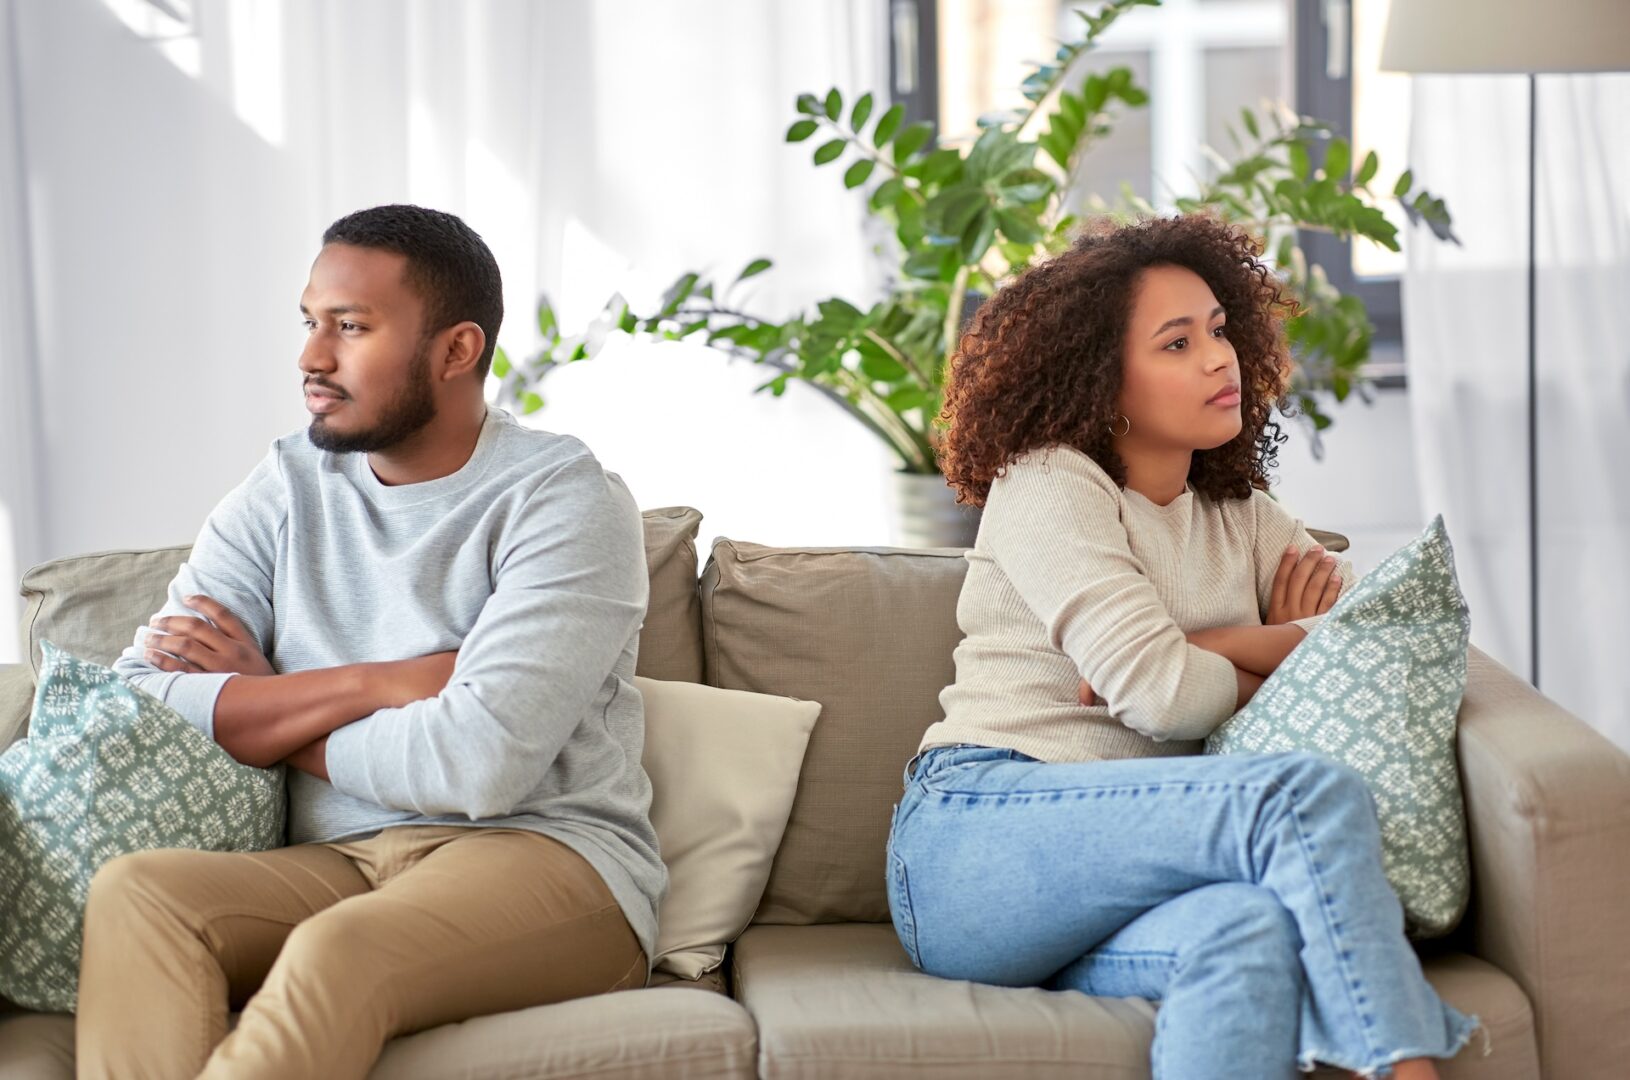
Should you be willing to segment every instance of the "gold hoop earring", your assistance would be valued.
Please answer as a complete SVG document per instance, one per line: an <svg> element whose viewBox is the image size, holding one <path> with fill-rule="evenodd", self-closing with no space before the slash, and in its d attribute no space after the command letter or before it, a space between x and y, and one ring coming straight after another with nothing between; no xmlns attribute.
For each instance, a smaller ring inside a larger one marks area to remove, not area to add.
<svg viewBox="0 0 1630 1080"><path fill-rule="evenodd" d="M1108 429L1110 434L1114 437L1123 437L1129 433L1131 425L1130 419L1122 414L1116 414ZM1122 421L1125 425L1123 429L1119 431L1115 430L1115 421Z"/></svg>

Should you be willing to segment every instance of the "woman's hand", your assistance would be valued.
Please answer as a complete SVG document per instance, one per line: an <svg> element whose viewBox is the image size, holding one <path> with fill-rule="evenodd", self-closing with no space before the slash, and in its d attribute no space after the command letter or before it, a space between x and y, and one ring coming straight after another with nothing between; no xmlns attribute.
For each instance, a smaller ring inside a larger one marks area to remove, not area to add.
<svg viewBox="0 0 1630 1080"><path fill-rule="evenodd" d="M1336 571L1336 560L1320 546L1315 546L1299 558L1293 545L1288 546L1275 573L1265 625L1276 625L1327 613L1338 600L1342 581Z"/></svg>
<svg viewBox="0 0 1630 1080"><path fill-rule="evenodd" d="M1092 707L1104 704L1102 700L1097 697L1093 689L1086 680L1082 679L1079 684L1078 695L1078 701L1082 706Z"/></svg>

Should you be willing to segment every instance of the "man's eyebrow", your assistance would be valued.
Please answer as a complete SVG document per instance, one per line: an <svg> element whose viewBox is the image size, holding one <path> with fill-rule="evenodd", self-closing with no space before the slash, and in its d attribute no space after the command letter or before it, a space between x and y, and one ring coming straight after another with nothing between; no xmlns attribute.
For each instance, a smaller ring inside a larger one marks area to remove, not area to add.
<svg viewBox="0 0 1630 1080"><path fill-rule="evenodd" d="M1163 324L1152 334L1151 338L1156 337L1171 327L1191 324L1193 320L1188 315L1169 320ZM1224 308L1220 304L1208 315L1208 320L1224 312Z"/></svg>
<svg viewBox="0 0 1630 1080"><path fill-rule="evenodd" d="M330 306L324 310L324 315L335 316L350 314L373 314L372 309L364 305L356 304ZM303 302L298 306L302 314L310 315L311 313Z"/></svg>

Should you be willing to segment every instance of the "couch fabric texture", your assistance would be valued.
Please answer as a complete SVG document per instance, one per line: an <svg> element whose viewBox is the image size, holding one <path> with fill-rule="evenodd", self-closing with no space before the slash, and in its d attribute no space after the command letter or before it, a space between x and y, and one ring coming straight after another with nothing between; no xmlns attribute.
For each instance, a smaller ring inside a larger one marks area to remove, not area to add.
<svg viewBox="0 0 1630 1080"><path fill-rule="evenodd" d="M937 691L952 677L956 600L964 566L959 552L847 548L773 548L725 540L716 544L693 609L684 595L659 608L656 559L648 634L694 635L641 653L641 675L669 678L645 668L649 657L700 657L697 679L720 687L800 698L823 705L805 756L787 826L756 916L723 967L692 983L658 971L651 988L475 1020L398 1039L389 1046L374 1076L621 1077L1146 1076L1154 1010L1148 1003L936 979L914 970L889 925L883 886L884 843L903 768L924 729L938 717ZM1630 955L1630 760L1598 734L1472 648L1458 732L1459 762L1468 817L1473 883L1471 907L1457 932L1424 948L1427 973L1449 1002L1481 1016L1491 1035L1440 1068L1445 1080L1610 1080L1630 1061L1630 1028L1621 1023ZM71 1076L72 1018L21 1013L0 1016L0 1076L56 1080ZM55 566L30 572L80 608L90 596L109 607L76 616L86 633L118 620L106 634L111 656L149 611L149 600L121 601ZM0 738L14 717L23 670L0 670ZM660 550L686 560L683 538Z"/></svg>

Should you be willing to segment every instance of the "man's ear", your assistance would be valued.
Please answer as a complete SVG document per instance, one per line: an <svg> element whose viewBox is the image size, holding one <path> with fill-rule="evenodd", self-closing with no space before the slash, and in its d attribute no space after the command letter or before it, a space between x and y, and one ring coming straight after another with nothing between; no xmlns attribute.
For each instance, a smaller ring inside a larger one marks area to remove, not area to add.
<svg viewBox="0 0 1630 1080"><path fill-rule="evenodd" d="M444 381L472 374L486 347L485 333L479 325L472 321L464 321L444 331L447 343L441 357L436 376Z"/></svg>

